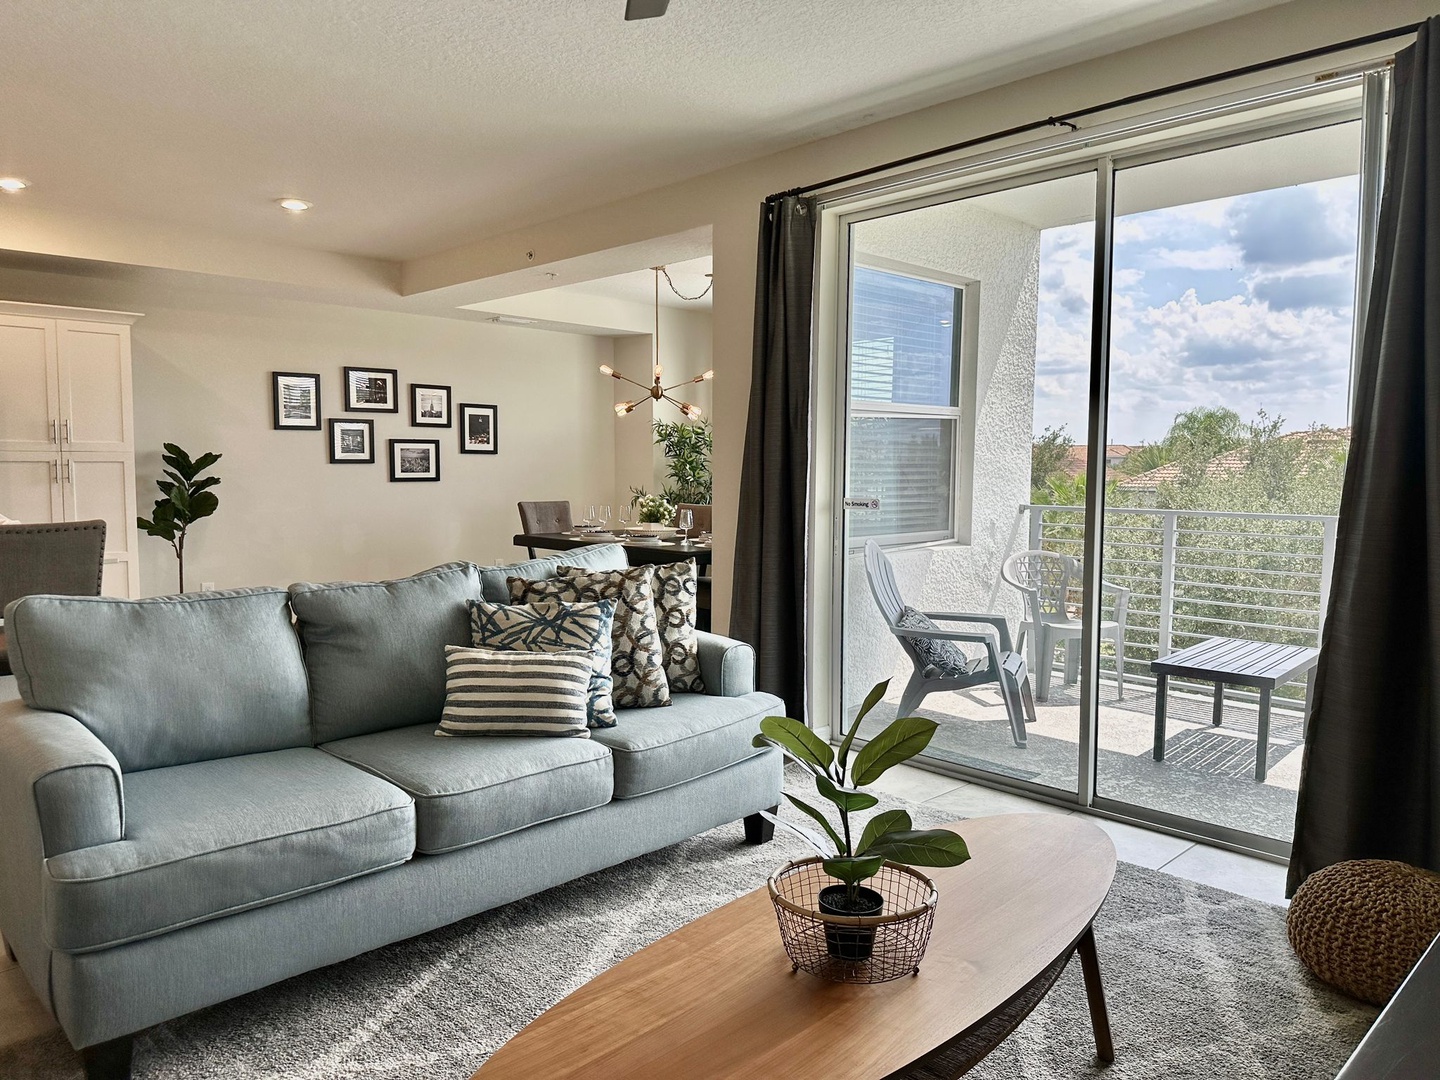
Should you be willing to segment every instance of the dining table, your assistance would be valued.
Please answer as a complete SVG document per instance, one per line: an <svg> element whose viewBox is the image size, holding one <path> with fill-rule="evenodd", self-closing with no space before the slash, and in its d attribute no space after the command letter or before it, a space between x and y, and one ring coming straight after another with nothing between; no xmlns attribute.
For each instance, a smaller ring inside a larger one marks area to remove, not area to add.
<svg viewBox="0 0 1440 1080"><path fill-rule="evenodd" d="M554 533L519 533L512 538L517 547L541 550L567 551L602 544L619 544L624 548L631 564L663 564L693 559L702 572L712 561L711 543L677 539L643 540L622 533L560 532Z"/></svg>

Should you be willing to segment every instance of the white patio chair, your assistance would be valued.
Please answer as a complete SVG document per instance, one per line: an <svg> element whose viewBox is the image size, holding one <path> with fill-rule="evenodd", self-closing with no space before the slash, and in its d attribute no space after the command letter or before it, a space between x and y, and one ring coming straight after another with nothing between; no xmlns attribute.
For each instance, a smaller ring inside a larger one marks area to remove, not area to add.
<svg viewBox="0 0 1440 1080"><path fill-rule="evenodd" d="M869 540L865 549L866 574L873 596L890 632L896 637L914 668L903 694L897 716L913 716L927 695L939 691L960 690L991 682L998 684L1017 748L1027 746L1025 721L1036 722L1035 710L1023 656L1012 650L1007 621L1000 615L957 612L921 612L905 604L896 583L892 565L875 540ZM985 625L986 630L943 630L934 621ZM965 642L980 645L985 652L977 658L967 658L954 643Z"/></svg>
<svg viewBox="0 0 1440 1080"><path fill-rule="evenodd" d="M1040 701L1048 700L1055 648L1062 642L1065 646L1065 681L1067 685L1078 681L1079 646L1072 646L1082 635L1082 613L1070 604L1071 590L1080 583L1079 562L1068 556L1048 551L1030 550L1011 555L1002 566L1001 578L1023 594L1026 617L1020 628L1021 639L1028 639L1029 666L1036 674L1035 697ZM1099 635L1114 642L1116 660L1117 696L1124 698L1125 626L1130 589L1101 581L1102 594L1114 595L1115 620L1100 620Z"/></svg>

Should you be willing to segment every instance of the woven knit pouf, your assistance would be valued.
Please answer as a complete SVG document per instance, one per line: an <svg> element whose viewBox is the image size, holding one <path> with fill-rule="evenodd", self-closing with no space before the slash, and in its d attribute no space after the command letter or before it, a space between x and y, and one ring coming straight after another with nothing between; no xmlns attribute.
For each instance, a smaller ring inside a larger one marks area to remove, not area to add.
<svg viewBox="0 0 1440 1080"><path fill-rule="evenodd" d="M1310 875L1294 895L1287 916L1287 936L1300 961L1321 980L1358 999L1383 1007L1440 930L1440 876L1399 862L1380 860L1357 860L1334 864Z"/></svg>

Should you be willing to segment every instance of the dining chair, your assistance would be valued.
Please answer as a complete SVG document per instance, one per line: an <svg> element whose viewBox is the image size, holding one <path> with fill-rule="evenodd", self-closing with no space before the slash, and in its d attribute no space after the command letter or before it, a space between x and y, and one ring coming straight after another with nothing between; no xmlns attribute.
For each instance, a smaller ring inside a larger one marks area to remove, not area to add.
<svg viewBox="0 0 1440 1080"><path fill-rule="evenodd" d="M897 716L912 716L926 697L933 692L960 690L988 683L998 684L1016 747L1025 748L1027 744L1026 723L1037 720L1024 658L1012 649L1007 621L1003 615L960 612L921 612L906 604L900 593L891 561L873 538L865 544L865 568L871 592L888 627L912 663L913 671L901 698ZM955 642L964 642L981 646L984 654L975 658L965 657ZM941 622L983 625L987 629L945 630L935 624Z"/></svg>
<svg viewBox="0 0 1440 1080"><path fill-rule="evenodd" d="M1002 566L1001 578L1023 595L1026 618L1021 624L1021 638L1029 637L1029 667L1036 674L1035 695L1040 702L1048 699L1056 645L1065 645L1065 683L1078 682L1078 642L1083 632L1083 613L1071 603L1072 591L1080 585L1080 563L1072 557L1051 551L1031 550L1011 555ZM1101 581L1101 592L1114 597L1115 619L1099 621L1099 635L1114 642L1116 660L1117 697L1124 698L1125 630L1130 589Z"/></svg>
<svg viewBox="0 0 1440 1080"><path fill-rule="evenodd" d="M74 522L13 524L0 526L0 614L11 601L26 595L43 594L98 596L101 590L106 529L105 520L89 520ZM0 648L0 675L12 674L7 655Z"/></svg>
<svg viewBox="0 0 1440 1080"><path fill-rule="evenodd" d="M570 504L566 499L555 501L518 501L518 506L522 533L566 533L572 530L573 522ZM528 547L529 558L536 559L536 550L532 547Z"/></svg>

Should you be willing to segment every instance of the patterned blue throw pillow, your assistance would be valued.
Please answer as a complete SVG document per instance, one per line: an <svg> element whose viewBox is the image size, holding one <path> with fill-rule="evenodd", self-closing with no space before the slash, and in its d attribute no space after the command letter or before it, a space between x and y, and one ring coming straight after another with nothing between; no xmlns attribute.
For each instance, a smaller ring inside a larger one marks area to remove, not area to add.
<svg viewBox="0 0 1440 1080"><path fill-rule="evenodd" d="M615 602L610 600L586 602L535 601L521 606L469 600L472 646L501 651L553 652L581 651L588 654L592 667L587 704L587 720L589 728L608 728L616 725L611 669L612 631Z"/></svg>

